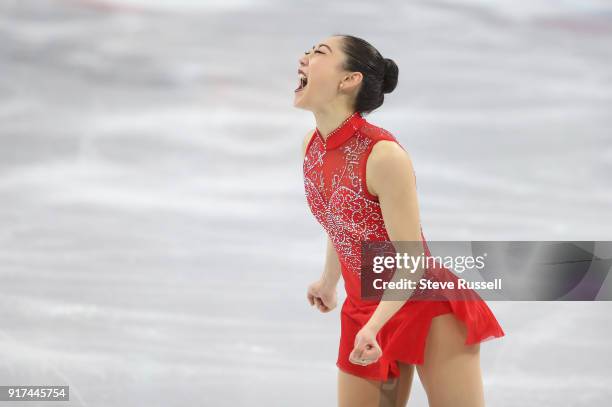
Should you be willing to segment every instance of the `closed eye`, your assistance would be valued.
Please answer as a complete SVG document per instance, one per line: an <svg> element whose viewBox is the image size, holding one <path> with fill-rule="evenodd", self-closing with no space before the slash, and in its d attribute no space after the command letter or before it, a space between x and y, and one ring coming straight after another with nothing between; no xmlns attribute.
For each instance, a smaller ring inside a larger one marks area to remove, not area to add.
<svg viewBox="0 0 612 407"><path fill-rule="evenodd" d="M326 54L318 50L315 50L314 53L315 53ZM303 54L308 55L310 54L310 52L306 52Z"/></svg>

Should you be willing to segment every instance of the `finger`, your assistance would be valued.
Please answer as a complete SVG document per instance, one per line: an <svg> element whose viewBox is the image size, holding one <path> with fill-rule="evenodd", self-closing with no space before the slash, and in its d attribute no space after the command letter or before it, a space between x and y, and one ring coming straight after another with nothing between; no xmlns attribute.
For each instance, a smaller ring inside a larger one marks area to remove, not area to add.
<svg viewBox="0 0 612 407"><path fill-rule="evenodd" d="M362 353L362 354L361 358L371 360L372 362L378 360L380 356L380 353L375 349L371 349L373 350L368 350Z"/></svg>
<svg viewBox="0 0 612 407"><path fill-rule="evenodd" d="M355 350L354 350L350 353L349 357L349 361L354 364L361 364L361 363L358 358L355 357Z"/></svg>
<svg viewBox="0 0 612 407"><path fill-rule="evenodd" d="M364 347L365 344L363 339L360 335L356 335L355 337L354 344L354 348L360 348Z"/></svg>
<svg viewBox="0 0 612 407"><path fill-rule="evenodd" d="M349 358L350 363L357 365L363 365L363 363L358 360L357 360L353 358Z"/></svg>
<svg viewBox="0 0 612 407"><path fill-rule="evenodd" d="M351 355L349 357L349 361L354 364L358 365L365 366L371 363L370 361L366 360L363 359L365 358L357 358L352 352Z"/></svg>
<svg viewBox="0 0 612 407"><path fill-rule="evenodd" d="M325 307L325 305L320 297L315 297L315 302L316 300L317 306L320 310L321 309L324 307Z"/></svg>
<svg viewBox="0 0 612 407"><path fill-rule="evenodd" d="M320 305L319 310L320 308L321 312L327 312L331 310L331 309L326 301L325 302L322 298L318 297L318 298Z"/></svg>
<svg viewBox="0 0 612 407"><path fill-rule="evenodd" d="M352 354L354 359L358 360L363 358L363 350L360 348L357 347L353 349Z"/></svg>
<svg viewBox="0 0 612 407"><path fill-rule="evenodd" d="M334 303L333 299L325 298L321 297L321 299L323 303L326 307L326 308L330 309L334 308Z"/></svg>
<svg viewBox="0 0 612 407"><path fill-rule="evenodd" d="M371 364L376 363L377 360L362 360L362 364L363 366L367 366Z"/></svg>
<svg viewBox="0 0 612 407"><path fill-rule="evenodd" d="M377 362L379 358L379 356L369 357L365 352L361 352L361 353L356 349L354 349L351 353L348 359L352 361L352 363L364 366Z"/></svg>

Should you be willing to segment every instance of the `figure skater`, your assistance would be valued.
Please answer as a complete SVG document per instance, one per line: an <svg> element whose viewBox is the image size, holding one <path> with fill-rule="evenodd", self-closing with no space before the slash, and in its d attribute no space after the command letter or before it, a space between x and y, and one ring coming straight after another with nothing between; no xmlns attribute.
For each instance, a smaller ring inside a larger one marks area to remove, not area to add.
<svg viewBox="0 0 612 407"><path fill-rule="evenodd" d="M394 61L383 57L368 41L351 35L334 34L307 50L299 59L299 84L295 91L293 106L313 112L316 127L306 133L303 143L304 188L309 208L328 236L324 270L319 279L307 288L307 298L310 304L326 314L337 306L336 287L341 275L347 295L340 312L341 331L337 361L338 373L338 405L342 407L405 406L408 402L415 367L431 407L482 407L485 403L480 364L480 342L504 336L504 332L486 303L479 296L477 301L459 301L451 299L436 301L364 301L360 294L360 258L362 241L421 241L426 254L430 254L421 227L414 172L410 155L390 132L367 121L365 116L383 104L384 96L394 90L398 81L398 68ZM453 274L444 268L444 279L452 279Z"/></svg>

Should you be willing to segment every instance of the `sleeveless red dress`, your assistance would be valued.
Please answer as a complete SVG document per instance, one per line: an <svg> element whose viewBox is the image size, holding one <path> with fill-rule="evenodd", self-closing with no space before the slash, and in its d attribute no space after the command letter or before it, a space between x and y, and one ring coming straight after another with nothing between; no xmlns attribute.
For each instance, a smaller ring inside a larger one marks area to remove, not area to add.
<svg viewBox="0 0 612 407"><path fill-rule="evenodd" d="M401 309L394 314L378 333L377 340L383 351L381 358L375 363L365 366L353 364L348 359L354 345L354 337L368 320L378 304L375 300L362 301L360 293L361 241L389 241L377 197L369 193L366 187L366 161L375 143L381 140L389 140L400 144L391 133L368 122L359 111L354 113L324 139L316 128L307 146L303 164L304 184L307 203L316 219L324 228L333 244L339 257L347 297L342 306L340 315L341 329L337 366L344 371L361 377L378 380L385 380L399 375L398 361L413 364L423 364L425 345L432 317L452 312L467 328L466 345L504 336L504 332L489 307L475 292L468 293L463 300L454 296L437 301L408 300ZM445 281L456 281L457 277L447 269L441 267L426 271L427 277ZM426 256L431 255L421 228L421 234Z"/></svg>

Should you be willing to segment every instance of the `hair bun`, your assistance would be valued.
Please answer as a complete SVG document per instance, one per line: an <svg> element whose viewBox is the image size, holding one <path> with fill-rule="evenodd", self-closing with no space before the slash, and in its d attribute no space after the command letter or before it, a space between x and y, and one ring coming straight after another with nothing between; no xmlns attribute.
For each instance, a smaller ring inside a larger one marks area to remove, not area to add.
<svg viewBox="0 0 612 407"><path fill-rule="evenodd" d="M397 85L398 79L398 67L392 59L386 58L384 59L385 65L384 75L382 89L383 93L389 93L393 91Z"/></svg>

